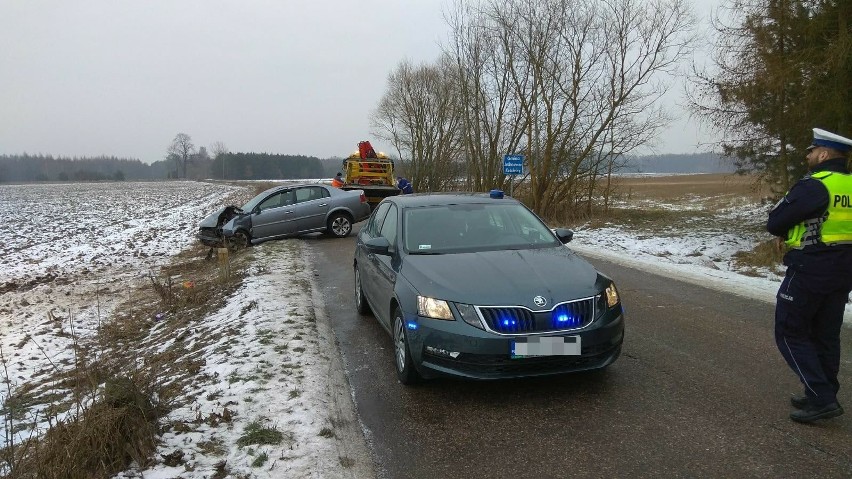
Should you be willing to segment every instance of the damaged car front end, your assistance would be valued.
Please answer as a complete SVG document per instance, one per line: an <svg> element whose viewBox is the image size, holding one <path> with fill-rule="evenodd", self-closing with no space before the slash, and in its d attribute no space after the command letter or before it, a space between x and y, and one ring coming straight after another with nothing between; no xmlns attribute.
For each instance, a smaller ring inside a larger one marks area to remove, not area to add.
<svg viewBox="0 0 852 479"><path fill-rule="evenodd" d="M243 213L241 208L233 205L229 205L221 208L207 216L199 225L198 238L204 245L212 247L227 247L226 239L223 232L223 228L229 221Z"/></svg>

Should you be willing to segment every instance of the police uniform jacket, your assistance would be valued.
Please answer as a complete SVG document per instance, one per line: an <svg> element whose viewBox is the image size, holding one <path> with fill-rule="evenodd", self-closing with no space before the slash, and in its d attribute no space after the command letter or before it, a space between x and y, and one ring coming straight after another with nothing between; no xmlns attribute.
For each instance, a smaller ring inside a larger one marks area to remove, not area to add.
<svg viewBox="0 0 852 479"><path fill-rule="evenodd" d="M799 180L769 214L766 228L771 234L784 238L790 229L804 220L822 215L829 207L829 192L821 181L811 178L809 174ZM836 275L847 276L852 275L852 245L839 245L831 246L820 243L788 251L784 258L784 263L788 268L810 274L821 275ZM814 167L810 174L820 171L832 171L842 173L849 173L846 166L847 160L842 157L825 161Z"/></svg>

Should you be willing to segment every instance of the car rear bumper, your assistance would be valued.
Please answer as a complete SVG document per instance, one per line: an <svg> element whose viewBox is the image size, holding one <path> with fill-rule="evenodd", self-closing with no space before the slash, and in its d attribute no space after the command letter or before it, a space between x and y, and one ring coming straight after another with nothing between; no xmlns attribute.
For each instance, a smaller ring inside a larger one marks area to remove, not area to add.
<svg viewBox="0 0 852 479"><path fill-rule="evenodd" d="M583 330L550 334L544 336L579 336L581 341L581 354L575 355L538 356L518 358L511 358L511 343L515 337L497 335L480 330L461 321L443 321L426 318L417 318L417 329L408 331L409 345L414 362L421 375L428 378L432 377L449 376L476 379L495 379L540 376L569 373L603 368L614 362L620 355L624 334L624 316L620 307L609 312Z"/></svg>

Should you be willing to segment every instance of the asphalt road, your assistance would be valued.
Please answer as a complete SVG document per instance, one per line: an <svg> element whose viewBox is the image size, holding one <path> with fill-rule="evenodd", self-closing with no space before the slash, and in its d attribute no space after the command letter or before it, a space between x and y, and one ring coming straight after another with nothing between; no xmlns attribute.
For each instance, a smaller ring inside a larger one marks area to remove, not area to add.
<svg viewBox="0 0 852 479"><path fill-rule="evenodd" d="M370 316L359 316L354 308L352 266L354 236L344 239L313 238L306 241L314 254L316 272L330 321L339 345L358 411L380 478L721 477L852 477L852 331L844 328L840 402L847 405L847 415L810 426L790 421L789 396L802 388L776 351L772 335L773 306L597 260L590 262L616 280L626 311L626 336L622 356L604 373L586 373L543 379L480 382L437 379L415 387L402 386L395 378L390 335Z"/></svg>

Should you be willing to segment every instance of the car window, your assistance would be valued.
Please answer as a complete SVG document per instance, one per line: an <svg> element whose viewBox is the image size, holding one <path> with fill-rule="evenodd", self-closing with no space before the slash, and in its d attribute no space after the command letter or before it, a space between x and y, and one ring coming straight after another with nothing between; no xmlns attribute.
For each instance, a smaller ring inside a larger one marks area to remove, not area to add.
<svg viewBox="0 0 852 479"><path fill-rule="evenodd" d="M395 206L391 205L381 227L379 236L386 238L392 246L395 244L397 235L397 226L398 222L397 213L397 209Z"/></svg>
<svg viewBox="0 0 852 479"><path fill-rule="evenodd" d="M305 187L303 188L299 188L295 190L295 197L297 203L301 203L317 199L321 199L323 196L324 189L320 187Z"/></svg>
<svg viewBox="0 0 852 479"><path fill-rule="evenodd" d="M389 201L379 205L375 212L374 212L364 230L365 233L370 237L376 237L380 229L390 205Z"/></svg>
<svg viewBox="0 0 852 479"><path fill-rule="evenodd" d="M258 208L261 211L278 207L286 205L286 196L290 191L285 191L276 193L265 199L259 203Z"/></svg>
<svg viewBox="0 0 852 479"><path fill-rule="evenodd" d="M517 203L496 203L441 205L406 209L403 218L403 238L406 250L413 254L427 254L512 249L520 249L555 246L559 244L547 226L525 207Z"/></svg>

